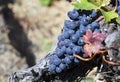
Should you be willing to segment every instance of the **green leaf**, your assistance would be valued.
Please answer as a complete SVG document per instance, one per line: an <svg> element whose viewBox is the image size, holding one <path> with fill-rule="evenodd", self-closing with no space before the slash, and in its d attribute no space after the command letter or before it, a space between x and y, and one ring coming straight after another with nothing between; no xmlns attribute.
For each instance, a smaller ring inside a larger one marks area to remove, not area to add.
<svg viewBox="0 0 120 82"><path fill-rule="evenodd" d="M51 4L52 0L39 0L41 4L47 6Z"/></svg>
<svg viewBox="0 0 120 82"><path fill-rule="evenodd" d="M110 2L110 0L87 0L90 2L99 7L108 5Z"/></svg>
<svg viewBox="0 0 120 82"><path fill-rule="evenodd" d="M75 8L75 9L88 10L96 9L99 8L95 5L89 2L87 1L89 0L79 0L81 1L77 1L73 3L73 4Z"/></svg>
<svg viewBox="0 0 120 82"><path fill-rule="evenodd" d="M112 19L117 18L119 16L114 10L110 11L105 11L101 9L100 9L104 17L106 22L110 22L111 20Z"/></svg>
<svg viewBox="0 0 120 82"><path fill-rule="evenodd" d="M88 77L84 79L79 82L94 82L94 80L95 79L91 78Z"/></svg>
<svg viewBox="0 0 120 82"><path fill-rule="evenodd" d="M95 9L100 9L101 6L107 6L110 2L110 0L79 0L81 1L77 1L73 3L73 4L76 10L77 9L81 9L82 11L82 9L86 10L90 10L94 9L97 10Z"/></svg>
<svg viewBox="0 0 120 82"><path fill-rule="evenodd" d="M89 2L99 7L100 7L103 1L104 0L88 0Z"/></svg>
<svg viewBox="0 0 120 82"><path fill-rule="evenodd" d="M117 19L116 17L116 21L119 25L120 23L120 15Z"/></svg>
<svg viewBox="0 0 120 82"><path fill-rule="evenodd" d="M85 82L94 82L93 78L87 78L86 77Z"/></svg>

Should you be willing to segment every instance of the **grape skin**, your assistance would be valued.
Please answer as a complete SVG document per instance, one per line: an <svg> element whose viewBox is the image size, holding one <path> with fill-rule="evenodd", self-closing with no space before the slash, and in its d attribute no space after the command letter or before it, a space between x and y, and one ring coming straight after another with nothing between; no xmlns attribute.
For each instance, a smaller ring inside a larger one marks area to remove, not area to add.
<svg viewBox="0 0 120 82"><path fill-rule="evenodd" d="M92 10L91 17L93 17L93 18L97 16L97 14L94 10L93 12Z"/></svg>
<svg viewBox="0 0 120 82"><path fill-rule="evenodd" d="M71 20L74 20L78 18L79 14L77 10L73 9L73 10L68 12L68 15Z"/></svg>
<svg viewBox="0 0 120 82"><path fill-rule="evenodd" d="M54 71L56 67L56 65L52 64L50 64L48 71Z"/></svg>
<svg viewBox="0 0 120 82"><path fill-rule="evenodd" d="M62 69L58 67L56 67L56 72L59 73L63 70Z"/></svg>
<svg viewBox="0 0 120 82"><path fill-rule="evenodd" d="M59 65L59 69L60 67L63 71L66 67L66 65L62 63Z"/></svg>

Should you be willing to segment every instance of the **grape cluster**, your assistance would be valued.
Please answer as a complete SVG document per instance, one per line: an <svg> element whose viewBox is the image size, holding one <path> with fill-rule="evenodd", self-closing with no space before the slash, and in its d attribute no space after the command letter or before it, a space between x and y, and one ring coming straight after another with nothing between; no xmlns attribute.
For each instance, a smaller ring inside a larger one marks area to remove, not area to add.
<svg viewBox="0 0 120 82"><path fill-rule="evenodd" d="M69 16L70 20L65 20L61 35L58 36L58 40L57 47L55 50L54 55L53 54L50 58L50 64L48 70L51 72L61 73L63 70L67 69L73 64L77 64L81 61L80 60L74 57L73 54L77 54L83 57L86 57L85 53L84 55L84 51L83 47L85 43L83 37L83 36L89 28L92 32L100 32L99 26L100 27L99 23L95 21L98 15L97 14L94 10L90 11L81 11L74 9L68 12L68 18Z"/></svg>

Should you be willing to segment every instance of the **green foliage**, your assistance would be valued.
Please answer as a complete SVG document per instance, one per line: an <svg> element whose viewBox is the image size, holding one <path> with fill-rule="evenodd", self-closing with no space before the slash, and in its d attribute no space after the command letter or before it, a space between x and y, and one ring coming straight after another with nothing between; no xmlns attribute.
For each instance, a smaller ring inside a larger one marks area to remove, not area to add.
<svg viewBox="0 0 120 82"><path fill-rule="evenodd" d="M116 22L120 24L120 15L117 19L116 17Z"/></svg>
<svg viewBox="0 0 120 82"><path fill-rule="evenodd" d="M51 4L52 2L52 0L39 0L42 5L47 6Z"/></svg>
<svg viewBox="0 0 120 82"><path fill-rule="evenodd" d="M110 0L95 0L97 1L93 0L78 0L80 1L75 1L73 4L76 9L81 9L82 11L82 9L86 10L99 9L104 6L108 5L110 2Z"/></svg>
<svg viewBox="0 0 120 82"><path fill-rule="evenodd" d="M86 0L82 0L78 1L73 3L73 4L75 8L75 9L88 10L95 9L97 6L91 3Z"/></svg>
<svg viewBox="0 0 120 82"><path fill-rule="evenodd" d="M119 18L120 19L119 15L117 15L119 14L114 11L116 11L116 7L115 6L114 10L110 10L105 7L108 6L110 4L110 0L78 0L80 1L75 1L73 4L76 10L77 9L80 10L78 9L85 10L92 10L101 11L101 12L104 17L106 22L110 22L112 19L116 18L116 20L120 25L120 21L118 20L118 16ZM107 9L106 11L101 8L103 7Z"/></svg>
<svg viewBox="0 0 120 82"><path fill-rule="evenodd" d="M86 78L84 82L94 82L94 79L92 78Z"/></svg>
<svg viewBox="0 0 120 82"><path fill-rule="evenodd" d="M93 4L97 6L98 7L105 6L109 4L110 2L110 0L95 0L97 1L93 0L88 0L88 2Z"/></svg>
<svg viewBox="0 0 120 82"><path fill-rule="evenodd" d="M101 10L104 17L107 23L108 22L112 20L110 19L118 18L119 15L114 11L113 10L111 11L105 12L107 11Z"/></svg>
<svg viewBox="0 0 120 82"><path fill-rule="evenodd" d="M92 78L86 77L88 78L85 78L81 80L77 81L78 82L95 82L93 78Z"/></svg>

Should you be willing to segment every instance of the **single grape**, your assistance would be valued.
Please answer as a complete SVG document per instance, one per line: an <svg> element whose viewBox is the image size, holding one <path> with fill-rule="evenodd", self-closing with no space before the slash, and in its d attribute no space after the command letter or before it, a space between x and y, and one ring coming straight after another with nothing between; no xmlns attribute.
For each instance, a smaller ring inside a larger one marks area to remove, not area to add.
<svg viewBox="0 0 120 82"><path fill-rule="evenodd" d="M64 62L67 64L71 64L72 61L69 59L70 58L66 56L64 59Z"/></svg>
<svg viewBox="0 0 120 82"><path fill-rule="evenodd" d="M66 53L69 54L73 54L72 51L72 50L69 46L66 50Z"/></svg>
<svg viewBox="0 0 120 82"><path fill-rule="evenodd" d="M79 37L80 36L78 36L75 34L71 36L70 39L72 42L77 42L77 41Z"/></svg>
<svg viewBox="0 0 120 82"><path fill-rule="evenodd" d="M56 65L52 64L50 64L48 70L49 71L54 71L56 67Z"/></svg>
<svg viewBox="0 0 120 82"><path fill-rule="evenodd" d="M99 30L100 24L97 22L93 22L92 21L91 26L96 29L97 27Z"/></svg>
<svg viewBox="0 0 120 82"><path fill-rule="evenodd" d="M81 62L80 61L79 59L75 58L74 57L74 62L77 63Z"/></svg>
<svg viewBox="0 0 120 82"><path fill-rule="evenodd" d="M54 59L58 58L57 55L52 55L51 57L50 55L50 60L54 60Z"/></svg>
<svg viewBox="0 0 120 82"><path fill-rule="evenodd" d="M68 45L72 42L71 41L70 39L65 39L64 42L65 46L70 46Z"/></svg>
<svg viewBox="0 0 120 82"><path fill-rule="evenodd" d="M67 20L64 22L66 27L70 29L75 29L76 27L76 26L75 22L68 20Z"/></svg>
<svg viewBox="0 0 120 82"><path fill-rule="evenodd" d="M79 19L78 21L74 21L76 25L76 27L79 27L80 25Z"/></svg>
<svg viewBox="0 0 120 82"><path fill-rule="evenodd" d="M81 36L82 36L84 35L80 33L80 30L77 30L75 34L80 37Z"/></svg>
<svg viewBox="0 0 120 82"><path fill-rule="evenodd" d="M64 54L66 51L66 47L64 45L62 48L61 46L61 50Z"/></svg>
<svg viewBox="0 0 120 82"><path fill-rule="evenodd" d="M75 44L71 42L68 46L68 47L72 48L76 45Z"/></svg>
<svg viewBox="0 0 120 82"><path fill-rule="evenodd" d="M61 41L65 39L65 38L62 34L58 36L58 41Z"/></svg>
<svg viewBox="0 0 120 82"><path fill-rule="evenodd" d="M56 53L55 54L59 57L63 57L64 55L64 51L63 53L62 49L56 49Z"/></svg>
<svg viewBox="0 0 120 82"><path fill-rule="evenodd" d="M57 45L59 48L60 48L65 45L64 42L65 41L59 41Z"/></svg>
<svg viewBox="0 0 120 82"><path fill-rule="evenodd" d="M67 39L70 37L67 31L63 33L63 34L66 40Z"/></svg>
<svg viewBox="0 0 120 82"><path fill-rule="evenodd" d="M60 67L63 71L66 67L66 64L61 63L59 66L59 69Z"/></svg>
<svg viewBox="0 0 120 82"><path fill-rule="evenodd" d="M68 12L68 17L72 20L76 20L78 18L79 14L77 10L73 9L73 10Z"/></svg>
<svg viewBox="0 0 120 82"><path fill-rule="evenodd" d="M93 12L92 10L91 17L93 17L93 18L97 16L97 14L94 10Z"/></svg>
<svg viewBox="0 0 120 82"><path fill-rule="evenodd" d="M57 57L57 59L56 57L53 61L52 59L54 65L59 65L61 63L61 59Z"/></svg>
<svg viewBox="0 0 120 82"><path fill-rule="evenodd" d="M120 9L118 12L119 16L120 14Z"/></svg>
<svg viewBox="0 0 120 82"><path fill-rule="evenodd" d="M53 64L54 61L52 60L54 60L56 55L54 55L50 56L49 60L50 59L49 63L52 64Z"/></svg>
<svg viewBox="0 0 120 82"><path fill-rule="evenodd" d="M61 73L62 71L62 69L58 67L56 67L56 71L57 73Z"/></svg>
<svg viewBox="0 0 120 82"><path fill-rule="evenodd" d="M86 31L87 30L85 26L81 24L79 28L79 31L81 35L84 35Z"/></svg>
<svg viewBox="0 0 120 82"><path fill-rule="evenodd" d="M112 7L113 7L113 4L110 4L107 6Z"/></svg>
<svg viewBox="0 0 120 82"><path fill-rule="evenodd" d="M94 31L95 28L90 24L88 25L87 26L87 30L90 29L92 31Z"/></svg>
<svg viewBox="0 0 120 82"><path fill-rule="evenodd" d="M83 16L80 21L80 25L81 24L85 26L88 25L90 21L88 20L86 16Z"/></svg>
<svg viewBox="0 0 120 82"><path fill-rule="evenodd" d="M117 9L118 11L119 16L120 14L120 4ZM120 2L119 1L119 3L120 3Z"/></svg>
<svg viewBox="0 0 120 82"><path fill-rule="evenodd" d="M74 46L72 51L73 51L74 54L79 54L81 51L82 47L80 46Z"/></svg>
<svg viewBox="0 0 120 82"><path fill-rule="evenodd" d="M85 45L84 44L84 41L82 37L80 37L78 41L78 45L81 46Z"/></svg>
<svg viewBox="0 0 120 82"><path fill-rule="evenodd" d="M69 30L65 25L62 30L63 33Z"/></svg>
<svg viewBox="0 0 120 82"><path fill-rule="evenodd" d="M72 55L68 56L70 60L73 60L74 58L74 56L70 56Z"/></svg>
<svg viewBox="0 0 120 82"><path fill-rule="evenodd" d="M68 35L71 36L75 33L75 31L70 29L69 31L68 29Z"/></svg>
<svg viewBox="0 0 120 82"><path fill-rule="evenodd" d="M120 11L120 6L118 6L117 10Z"/></svg>

